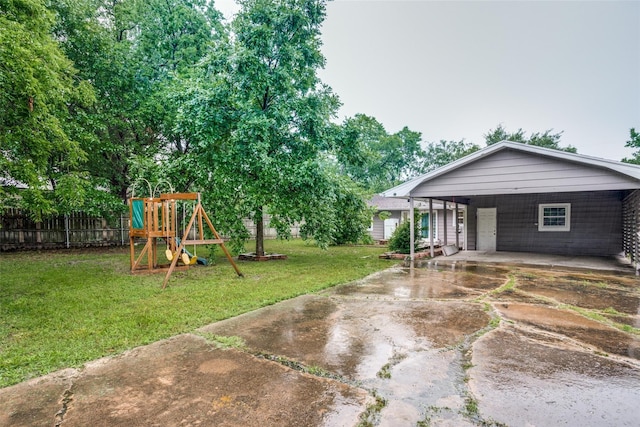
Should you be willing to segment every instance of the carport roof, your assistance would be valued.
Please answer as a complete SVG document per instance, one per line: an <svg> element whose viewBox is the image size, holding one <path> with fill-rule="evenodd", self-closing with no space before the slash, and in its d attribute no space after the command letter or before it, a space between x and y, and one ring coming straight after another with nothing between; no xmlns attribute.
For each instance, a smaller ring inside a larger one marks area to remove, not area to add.
<svg viewBox="0 0 640 427"><path fill-rule="evenodd" d="M627 180L637 182L640 189L640 166L616 161L556 150L509 141L503 141L487 147L439 168L415 178L381 193L385 197L407 197L416 196L414 190L423 185L444 175L505 150L513 150L523 153L527 153L551 159L612 172L623 177Z"/></svg>

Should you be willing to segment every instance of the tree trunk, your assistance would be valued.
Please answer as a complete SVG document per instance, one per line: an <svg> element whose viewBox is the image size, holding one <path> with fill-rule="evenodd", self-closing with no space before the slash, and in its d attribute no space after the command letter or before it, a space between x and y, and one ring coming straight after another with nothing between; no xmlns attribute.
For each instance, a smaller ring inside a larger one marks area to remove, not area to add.
<svg viewBox="0 0 640 427"><path fill-rule="evenodd" d="M265 255L264 250L264 224L263 211L263 207L258 207L256 211L255 221L256 227L256 248L255 253L257 257L261 257Z"/></svg>

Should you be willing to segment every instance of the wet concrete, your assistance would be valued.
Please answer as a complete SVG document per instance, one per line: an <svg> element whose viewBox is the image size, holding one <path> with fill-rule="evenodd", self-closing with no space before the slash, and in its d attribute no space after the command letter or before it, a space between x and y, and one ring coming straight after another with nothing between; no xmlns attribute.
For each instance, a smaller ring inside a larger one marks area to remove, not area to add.
<svg viewBox="0 0 640 427"><path fill-rule="evenodd" d="M640 397L640 370L637 365L605 357L594 352L586 351L577 343L569 343L561 336L551 338L539 332L526 330L514 325L506 325L482 337L474 344L472 361L474 366L470 371L470 389L478 401L479 412L482 418L511 426L637 426L640 419L638 404Z"/></svg>
<svg viewBox="0 0 640 427"><path fill-rule="evenodd" d="M136 349L114 358L102 359L88 364L81 370L68 370L0 390L0 426L185 426L308 425L321 426L356 425L359 415L372 399L364 390L334 380L322 378L292 370L278 363L255 357L242 351L217 349L203 337L192 335L183 335Z"/></svg>
<svg viewBox="0 0 640 427"><path fill-rule="evenodd" d="M93 362L78 370L67 370L0 391L0 425L94 425L337 426L455 426L490 425L527 426L567 425L596 426L636 426L640 419L640 331L637 327L640 305L639 280L634 276L617 273L483 265L430 265L431 268L393 268L359 281L291 300L207 326L191 334L139 348L118 357ZM235 348L222 350L213 345L222 338L236 343Z"/></svg>

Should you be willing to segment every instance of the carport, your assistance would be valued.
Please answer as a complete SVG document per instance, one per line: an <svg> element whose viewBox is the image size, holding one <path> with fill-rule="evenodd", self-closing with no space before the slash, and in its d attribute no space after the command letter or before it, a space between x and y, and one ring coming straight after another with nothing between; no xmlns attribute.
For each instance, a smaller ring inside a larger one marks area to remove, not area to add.
<svg viewBox="0 0 640 427"><path fill-rule="evenodd" d="M621 256L602 257L555 255L527 252L509 252L505 251L495 252L479 251L461 251L447 257L433 260L421 260L421 265L440 267L445 266L455 269L475 265L482 265L486 264L512 266L535 267L541 267L547 269L576 269L595 272L633 273L633 267L628 258Z"/></svg>
<svg viewBox="0 0 640 427"><path fill-rule="evenodd" d="M546 255L608 257L623 254L637 267L640 236L640 166L507 141L502 141L386 191L381 194L386 197L406 198L410 204L410 220L414 221L413 208L415 200L427 201L432 207L433 200L467 206L464 230L468 251L498 252L527 252ZM434 246L433 239L430 244L433 256ZM412 227L411 242L415 238Z"/></svg>

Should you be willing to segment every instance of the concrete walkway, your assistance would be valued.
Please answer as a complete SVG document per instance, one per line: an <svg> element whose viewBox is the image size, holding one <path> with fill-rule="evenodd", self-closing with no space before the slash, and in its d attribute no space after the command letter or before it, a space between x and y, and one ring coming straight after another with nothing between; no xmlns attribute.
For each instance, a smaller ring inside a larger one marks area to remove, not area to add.
<svg viewBox="0 0 640 427"><path fill-rule="evenodd" d="M640 292L636 275L619 272L595 273L591 270L571 270L473 264L442 268L433 264L428 268L393 268L364 279L312 295L306 295L201 328L194 332L131 350L119 356L94 361L78 369L68 369L0 390L0 426L264 426L484 426L488 425L519 426L577 425L584 426L638 426L640 391Z"/></svg>
<svg viewBox="0 0 640 427"><path fill-rule="evenodd" d="M462 251L450 256L439 256L430 261L431 263L449 264L454 263L512 265L533 266L547 268L566 268L583 269L593 271L603 271L627 273L633 273L635 270L629 261L622 256L602 257L574 256L567 256L522 252L515 252L497 251L493 252L481 251ZM419 261L423 267L428 265L429 261Z"/></svg>

